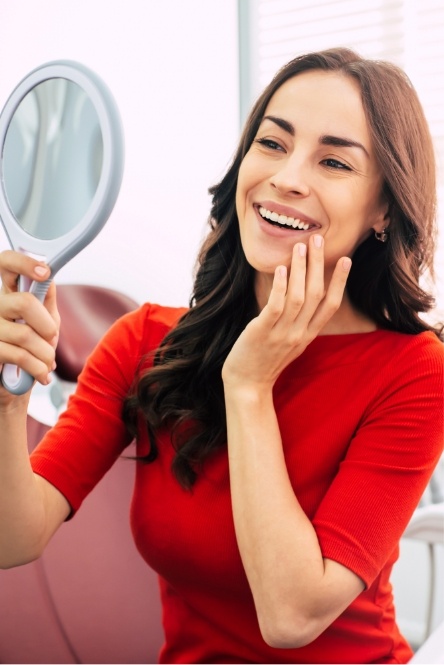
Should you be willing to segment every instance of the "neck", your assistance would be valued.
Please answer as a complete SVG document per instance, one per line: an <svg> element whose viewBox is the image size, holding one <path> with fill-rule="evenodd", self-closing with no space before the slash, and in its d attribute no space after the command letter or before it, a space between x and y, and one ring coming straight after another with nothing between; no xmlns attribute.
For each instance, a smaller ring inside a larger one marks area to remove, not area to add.
<svg viewBox="0 0 444 665"><path fill-rule="evenodd" d="M372 332L377 329L376 323L366 315L357 310L350 302L347 293L344 293L343 299L339 308L320 332L319 335L334 335Z"/></svg>

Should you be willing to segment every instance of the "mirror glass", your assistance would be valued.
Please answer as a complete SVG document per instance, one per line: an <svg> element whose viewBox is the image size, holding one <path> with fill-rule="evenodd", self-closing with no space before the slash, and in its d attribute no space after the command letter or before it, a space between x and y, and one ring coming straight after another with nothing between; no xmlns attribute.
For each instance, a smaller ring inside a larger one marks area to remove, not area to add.
<svg viewBox="0 0 444 665"><path fill-rule="evenodd" d="M92 101L81 86L64 78L52 78L39 83L23 99L16 110L9 125L4 142L3 163L4 188L9 207L20 225L29 235L45 240L51 240L62 236L74 228L84 216L91 204L99 184L103 161L103 140L99 118Z"/></svg>

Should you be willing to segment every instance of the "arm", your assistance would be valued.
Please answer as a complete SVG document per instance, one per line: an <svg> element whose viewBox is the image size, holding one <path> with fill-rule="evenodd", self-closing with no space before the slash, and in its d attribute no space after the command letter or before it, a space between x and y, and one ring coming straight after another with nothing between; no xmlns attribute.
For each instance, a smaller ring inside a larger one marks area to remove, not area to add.
<svg viewBox="0 0 444 665"><path fill-rule="evenodd" d="M242 394L232 392L227 401L230 477L233 509L237 538L244 565L254 597L260 626L265 641L274 647L287 648L299 647L310 642L334 621L364 588L363 582L351 571L332 560L323 559L315 530L300 506L290 483L281 444L280 434L271 395Z"/></svg>
<svg viewBox="0 0 444 665"><path fill-rule="evenodd" d="M0 388L0 516L0 567L5 568L26 563L38 557L53 533L69 513L69 506L66 500L54 487L32 472L28 456L26 425L29 395L15 396ZM53 364L59 321L55 303L55 286L51 287L43 307L32 294L16 293L16 278L19 273L40 281L47 278L49 270L35 272L35 268L46 268L31 258L9 251L0 254L0 272L3 284L0 300L0 362L18 365L33 375L42 383L48 383L48 374ZM14 323L18 318L23 318L27 324Z"/></svg>
<svg viewBox="0 0 444 665"><path fill-rule="evenodd" d="M302 510L291 486L282 449L281 438L272 397L272 388L281 371L303 351L340 305L349 266L348 262L339 261L324 299L323 296L323 252L311 245L309 264L305 281L305 258L294 252L290 279L287 287L285 270L277 269L269 301L259 316L249 324L232 349L223 368L233 513L239 548L255 602L260 626L265 641L275 647L300 647L316 638L352 601L365 588L360 578L345 567L331 560L323 559L314 528Z"/></svg>

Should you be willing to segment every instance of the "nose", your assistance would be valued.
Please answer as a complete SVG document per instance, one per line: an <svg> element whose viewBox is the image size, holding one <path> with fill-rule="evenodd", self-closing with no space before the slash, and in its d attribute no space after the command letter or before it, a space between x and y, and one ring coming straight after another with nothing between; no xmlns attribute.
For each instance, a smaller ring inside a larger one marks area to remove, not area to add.
<svg viewBox="0 0 444 665"><path fill-rule="evenodd" d="M276 164L276 171L270 179L271 185L275 190L282 194L304 197L309 195L310 191L310 187L308 183L308 175L307 170L301 159L293 156Z"/></svg>

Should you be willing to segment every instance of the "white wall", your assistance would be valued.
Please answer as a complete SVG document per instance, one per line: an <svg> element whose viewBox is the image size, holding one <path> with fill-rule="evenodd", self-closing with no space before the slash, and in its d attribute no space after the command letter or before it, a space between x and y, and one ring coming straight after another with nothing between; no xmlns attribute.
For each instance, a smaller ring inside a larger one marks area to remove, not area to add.
<svg viewBox="0 0 444 665"><path fill-rule="evenodd" d="M207 188L222 176L236 146L238 130L237 0L0 0L0 110L15 86L33 68L50 60L69 59L80 61L98 73L112 90L122 115L126 147L125 173L119 199L107 224L93 243L61 270L57 278L59 282L91 283L118 289L141 302L146 300L174 305L187 304L192 284L192 272L197 252L205 230L210 204ZM9 246L0 228L0 250Z"/></svg>

